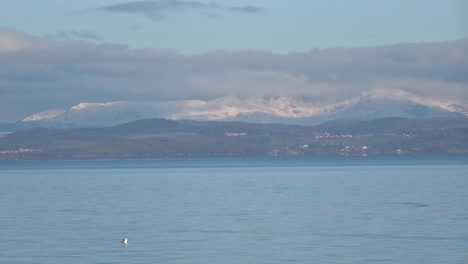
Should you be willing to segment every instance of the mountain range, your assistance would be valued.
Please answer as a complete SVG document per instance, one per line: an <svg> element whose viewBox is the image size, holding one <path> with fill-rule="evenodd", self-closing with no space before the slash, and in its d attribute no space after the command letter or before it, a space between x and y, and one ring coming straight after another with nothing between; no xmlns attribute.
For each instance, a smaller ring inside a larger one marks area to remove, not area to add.
<svg viewBox="0 0 468 264"><path fill-rule="evenodd" d="M83 127L99 127L112 126L141 119L154 118L163 118L175 120L226 121L237 121L255 123L278 123L302 125L315 125L329 120L346 119L369 120L390 117L415 118L449 117L468 116L468 102L463 99L459 101L430 99L404 90L395 90L375 89L353 97L333 102L325 102L315 98L303 96L288 97L280 96L256 96L252 97L228 96L206 101L200 100L190 100L159 102L143 102L125 101L101 103L81 103L68 109L51 109L24 118L20 123L27 127L51 127L60 128Z"/></svg>

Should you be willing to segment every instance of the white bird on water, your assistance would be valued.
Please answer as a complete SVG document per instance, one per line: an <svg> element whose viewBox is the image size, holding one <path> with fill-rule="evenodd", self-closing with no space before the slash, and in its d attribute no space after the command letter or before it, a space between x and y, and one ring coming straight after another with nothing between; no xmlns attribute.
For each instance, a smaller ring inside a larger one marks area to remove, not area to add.
<svg viewBox="0 0 468 264"><path fill-rule="evenodd" d="M121 240L123 242L121 243L127 244L128 243L128 239L126 238L125 238Z"/></svg>

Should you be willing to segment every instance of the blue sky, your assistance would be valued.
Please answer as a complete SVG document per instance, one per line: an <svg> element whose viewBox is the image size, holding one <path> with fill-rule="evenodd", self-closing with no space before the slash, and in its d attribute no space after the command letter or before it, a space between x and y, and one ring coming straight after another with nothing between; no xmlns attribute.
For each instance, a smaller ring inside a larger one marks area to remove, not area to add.
<svg viewBox="0 0 468 264"><path fill-rule="evenodd" d="M414 0L398 0L386 1L364 0L357 1L345 0L316 1L312 0L253 0L181 1L169 0L165 2L178 2L179 9L167 6L152 10L141 5L141 9L125 10L125 5L118 11L110 9L118 5L141 3L146 4L158 1L104 0L82 0L78 1L46 0L36 1L19 0L15 1L2 1L0 11L0 25L34 36L65 40L81 38L99 43L123 44L132 47L147 47L174 50L188 54L196 54L220 50L236 51L243 50L263 50L277 53L302 52L317 48L340 47L363 47L404 42L436 42L463 38L468 36L468 0L438 0L434 1ZM234 11L233 8L257 7L254 12ZM193 3L201 4L196 7Z"/></svg>
<svg viewBox="0 0 468 264"><path fill-rule="evenodd" d="M427 97L446 100L453 100L468 105L468 0L394 0L390 1L364 0L356 1L346 0L235 0L82 0L78 1L52 0L16 0L12 1L0 1L0 122L13 122L47 109L68 108L83 102L139 101L160 101L194 99L208 100L228 95L255 95L310 96L321 100L332 101L359 95L373 89L402 89Z"/></svg>

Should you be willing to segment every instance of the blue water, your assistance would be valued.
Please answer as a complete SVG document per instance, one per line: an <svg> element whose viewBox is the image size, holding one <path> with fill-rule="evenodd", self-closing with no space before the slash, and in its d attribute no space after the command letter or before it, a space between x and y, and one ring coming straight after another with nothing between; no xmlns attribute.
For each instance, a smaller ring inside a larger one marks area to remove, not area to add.
<svg viewBox="0 0 468 264"><path fill-rule="evenodd" d="M373 158L246 158L190 159L56 161L0 161L0 263L309 263L468 263L468 157L403 158L399 157ZM123 237L128 237L128 245L121 243Z"/></svg>

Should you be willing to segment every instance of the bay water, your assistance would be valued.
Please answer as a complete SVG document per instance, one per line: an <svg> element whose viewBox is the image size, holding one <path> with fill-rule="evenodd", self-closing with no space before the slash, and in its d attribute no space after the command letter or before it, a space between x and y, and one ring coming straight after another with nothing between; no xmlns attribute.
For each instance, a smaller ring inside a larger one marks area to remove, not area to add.
<svg viewBox="0 0 468 264"><path fill-rule="evenodd" d="M436 157L247 158L235 158L107 160L0 161L0 263L350 263L468 263L468 156L446 156ZM121 242L122 238L128 238L128 245Z"/></svg>

